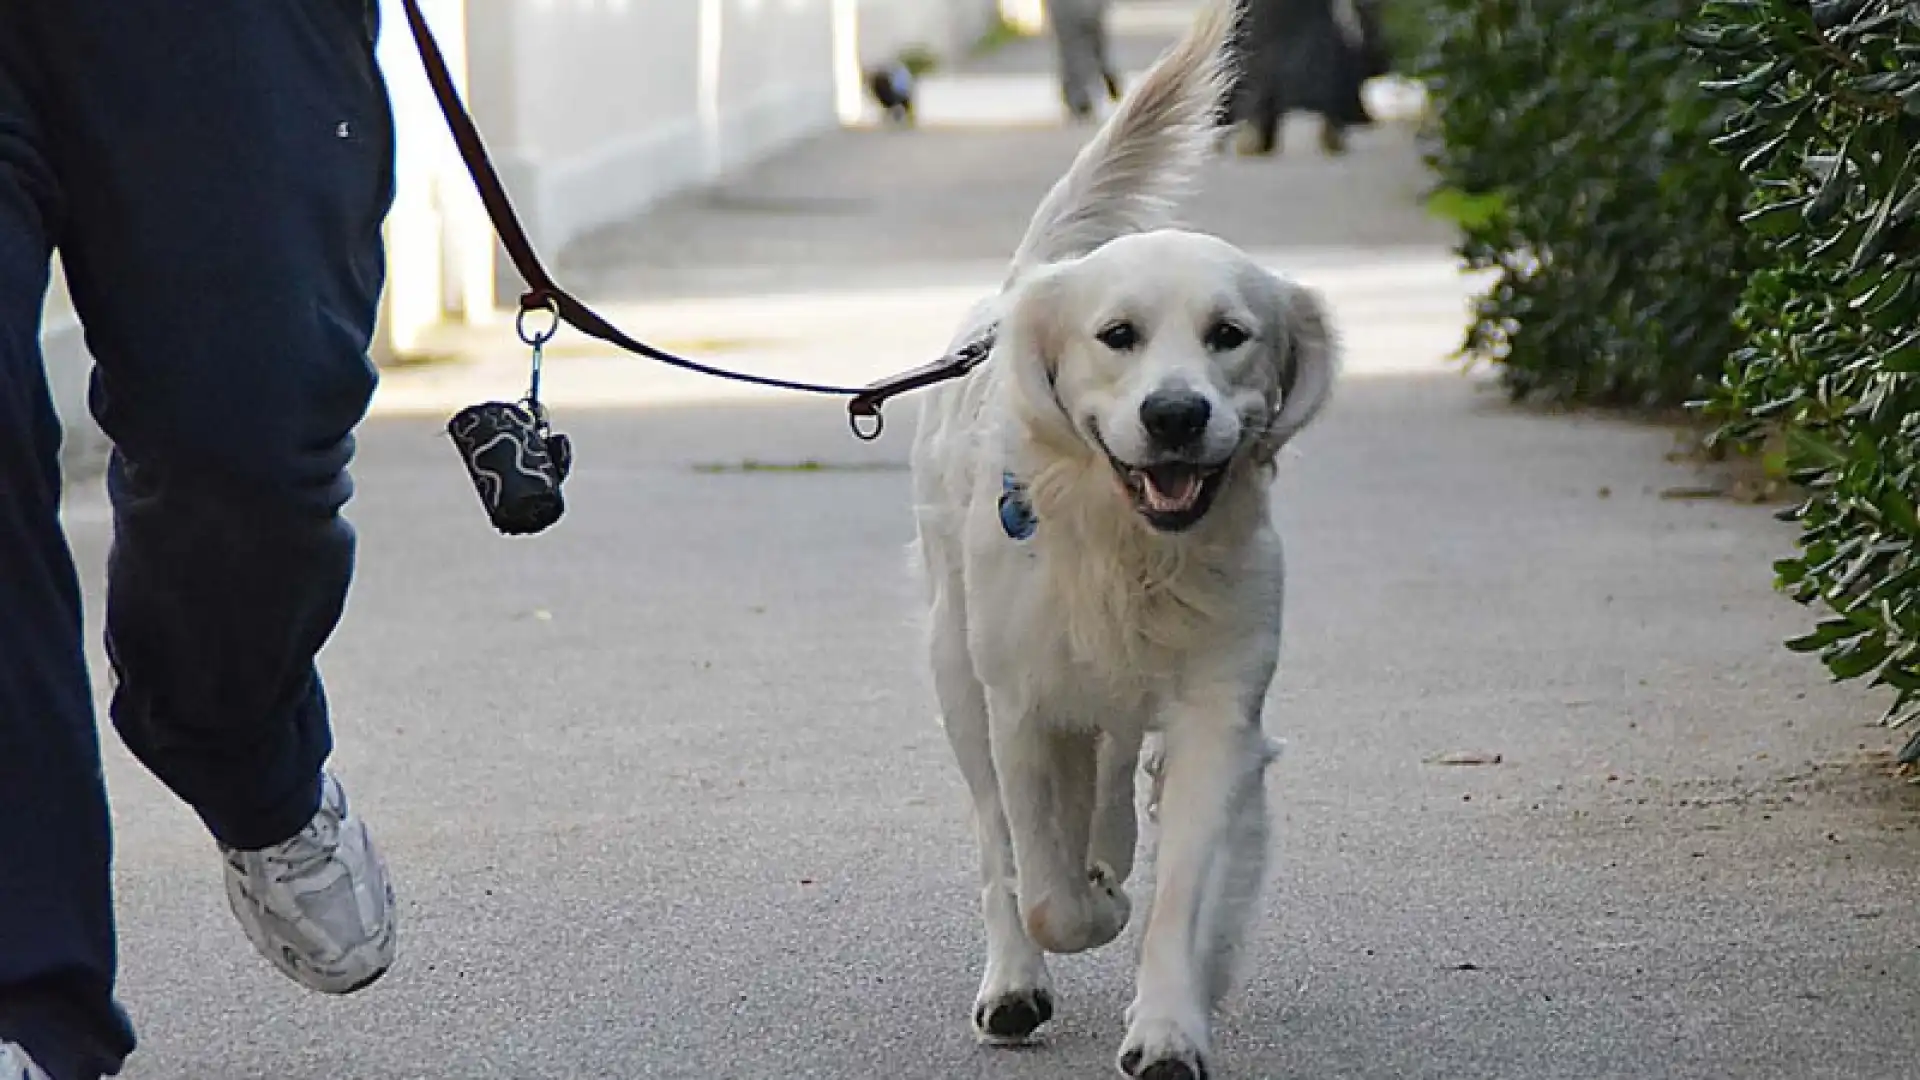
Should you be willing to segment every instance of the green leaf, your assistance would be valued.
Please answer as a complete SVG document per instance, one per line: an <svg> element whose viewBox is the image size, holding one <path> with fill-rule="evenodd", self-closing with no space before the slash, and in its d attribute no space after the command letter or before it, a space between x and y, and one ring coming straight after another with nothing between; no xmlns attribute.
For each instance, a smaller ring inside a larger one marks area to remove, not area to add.
<svg viewBox="0 0 1920 1080"><path fill-rule="evenodd" d="M1876 73L1871 75L1857 77L1849 82L1849 88L1860 93L1871 94L1899 93L1916 86L1920 86L1920 69Z"/></svg>
<svg viewBox="0 0 1920 1080"><path fill-rule="evenodd" d="M1804 653L1819 651L1865 632L1865 628L1860 627L1844 619L1828 619L1817 623L1814 630L1803 636L1787 640L1784 644L1788 650Z"/></svg>
<svg viewBox="0 0 1920 1080"><path fill-rule="evenodd" d="M1831 30L1853 18L1869 0L1817 0L1810 6L1814 25L1821 30Z"/></svg>
<svg viewBox="0 0 1920 1080"><path fill-rule="evenodd" d="M1848 459L1840 450L1825 440L1804 429L1792 428L1784 434L1791 453L1799 460L1817 462L1819 467L1831 468L1846 464Z"/></svg>
<svg viewBox="0 0 1920 1080"><path fill-rule="evenodd" d="M1916 513L1915 505L1906 493L1896 488L1890 488L1883 495L1882 507L1886 516L1893 525L1902 530L1911 540L1920 540L1920 513Z"/></svg>
<svg viewBox="0 0 1920 1080"><path fill-rule="evenodd" d="M1829 221L1843 204L1852 185L1852 175L1847 166L1846 157L1849 140L1827 170L1825 178L1806 207L1803 216L1807 224L1816 227Z"/></svg>
<svg viewBox="0 0 1920 1080"><path fill-rule="evenodd" d="M1761 168L1786 143L1788 136L1785 132L1773 137L1751 151L1740 161L1739 166L1742 172L1754 172Z"/></svg>
<svg viewBox="0 0 1920 1080"><path fill-rule="evenodd" d="M1742 214L1738 220L1751 233L1760 237L1776 237L1788 235L1799 230L1804 219L1804 211L1811 200L1808 196L1771 204Z"/></svg>
<svg viewBox="0 0 1920 1080"><path fill-rule="evenodd" d="M1744 99L1756 97L1770 87L1790 69L1788 62L1783 58L1769 61L1738 78L1710 81L1702 84L1702 89L1710 94L1725 94Z"/></svg>
<svg viewBox="0 0 1920 1080"><path fill-rule="evenodd" d="M1733 153L1748 150L1774 133L1771 125L1763 122L1754 122L1743 128L1726 132L1711 139L1708 144L1714 149L1724 153Z"/></svg>
<svg viewBox="0 0 1920 1080"><path fill-rule="evenodd" d="M1893 206L1888 215L1888 223L1890 227L1904 225L1920 213L1920 183L1911 188Z"/></svg>
<svg viewBox="0 0 1920 1080"><path fill-rule="evenodd" d="M1849 268L1850 272L1856 273L1869 262L1878 257L1884 249L1889 238L1888 229L1895 203L1890 199L1882 199L1871 222L1860 240ZM1889 186L1898 188L1910 174L1914 166L1916 154L1920 154L1920 148L1915 148L1905 155Z"/></svg>
<svg viewBox="0 0 1920 1080"><path fill-rule="evenodd" d="M1913 374L1920 373L1920 330L1917 330L1890 347L1880 356L1878 366L1881 371L1902 374Z"/></svg>
<svg viewBox="0 0 1920 1080"><path fill-rule="evenodd" d="M1845 681L1857 678L1877 668L1888 656L1890 649L1882 638L1874 636L1862 636L1828 653L1824 658L1827 666L1836 681Z"/></svg>

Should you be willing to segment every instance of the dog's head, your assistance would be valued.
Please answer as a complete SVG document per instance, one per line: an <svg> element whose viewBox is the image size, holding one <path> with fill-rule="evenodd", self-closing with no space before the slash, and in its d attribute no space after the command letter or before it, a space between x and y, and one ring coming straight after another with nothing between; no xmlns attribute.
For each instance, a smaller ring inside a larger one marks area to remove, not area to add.
<svg viewBox="0 0 1920 1080"><path fill-rule="evenodd" d="M1281 446L1312 420L1330 394L1336 348L1318 295L1270 273L1225 241L1189 232L1163 230L1120 238L1077 260L1052 265L1019 284L996 353L1012 366L1030 436L1058 452L1076 443L1111 466L1119 492L1152 529L1180 532L1202 521L1231 477L1270 463Z"/></svg>

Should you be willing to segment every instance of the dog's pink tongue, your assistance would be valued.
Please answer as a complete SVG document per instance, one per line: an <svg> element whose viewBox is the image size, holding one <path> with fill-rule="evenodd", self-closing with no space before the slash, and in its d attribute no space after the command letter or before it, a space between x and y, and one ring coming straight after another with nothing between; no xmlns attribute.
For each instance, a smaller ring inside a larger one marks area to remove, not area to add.
<svg viewBox="0 0 1920 1080"><path fill-rule="evenodd" d="M1201 489L1201 478L1197 470L1182 470L1157 478L1152 470L1143 470L1143 489L1149 509L1160 512L1176 512L1186 510L1193 505Z"/></svg>

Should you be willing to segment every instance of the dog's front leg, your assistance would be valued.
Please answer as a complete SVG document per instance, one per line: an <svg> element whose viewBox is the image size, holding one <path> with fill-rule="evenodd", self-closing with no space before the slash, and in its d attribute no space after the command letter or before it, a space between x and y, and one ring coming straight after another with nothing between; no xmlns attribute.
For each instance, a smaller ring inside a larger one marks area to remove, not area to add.
<svg viewBox="0 0 1920 1080"><path fill-rule="evenodd" d="M976 1036L987 1043L1005 1044L1020 1043L1051 1018L1055 1009L1050 978L1041 950L1027 937L1020 915L1012 839L1003 809L993 760L985 692L975 675L966 644L964 620L953 602L945 597L935 605L931 643L936 687L941 702L943 727L972 798L975 833L980 856L981 907L987 944L985 966L971 1016Z"/></svg>
<svg viewBox="0 0 1920 1080"><path fill-rule="evenodd" d="M1202 1080L1207 1077L1212 1007L1228 987L1232 958L1263 883L1268 832L1263 772L1272 752L1255 719L1230 703L1196 704L1173 709L1166 719L1164 775L1154 901L1144 934L1135 998L1128 1011L1129 1027L1117 1063L1127 1076L1159 1080Z"/></svg>
<svg viewBox="0 0 1920 1080"><path fill-rule="evenodd" d="M1028 937L1047 952L1074 953L1104 945L1119 935L1130 914L1130 901L1105 869L1087 865L1094 782L1093 739L1085 733L1052 731L1042 716L1016 702L1001 697L992 703L992 737L994 761L1014 848L1021 913Z"/></svg>

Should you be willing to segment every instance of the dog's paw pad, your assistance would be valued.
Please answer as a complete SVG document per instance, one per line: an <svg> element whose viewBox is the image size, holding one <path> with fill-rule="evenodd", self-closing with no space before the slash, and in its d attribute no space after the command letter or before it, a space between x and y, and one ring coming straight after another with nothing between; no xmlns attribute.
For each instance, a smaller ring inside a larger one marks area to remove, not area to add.
<svg viewBox="0 0 1920 1080"><path fill-rule="evenodd" d="M1152 1063L1140 1071L1127 1074L1139 1080L1208 1080L1208 1074L1203 1064L1192 1066L1185 1062L1163 1060Z"/></svg>
<svg viewBox="0 0 1920 1080"><path fill-rule="evenodd" d="M980 1003L975 1009L974 1026L980 1036L990 1042L1018 1042L1026 1039L1052 1018L1054 1011L1052 995L1045 988L1004 992Z"/></svg>

